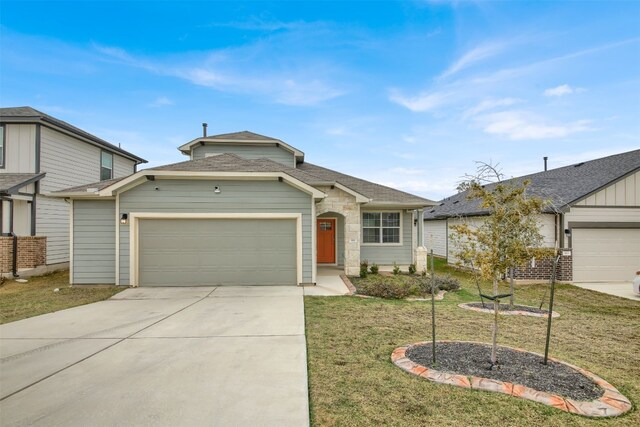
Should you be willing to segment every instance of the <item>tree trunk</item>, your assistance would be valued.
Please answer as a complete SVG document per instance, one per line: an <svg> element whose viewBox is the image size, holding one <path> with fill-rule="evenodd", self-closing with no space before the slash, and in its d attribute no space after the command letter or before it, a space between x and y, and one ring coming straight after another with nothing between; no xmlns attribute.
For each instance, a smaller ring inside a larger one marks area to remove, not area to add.
<svg viewBox="0 0 640 427"><path fill-rule="evenodd" d="M513 310L514 302L514 269L512 266L509 270L510 282L510 310Z"/></svg>
<svg viewBox="0 0 640 427"><path fill-rule="evenodd" d="M492 367L497 365L497 343L498 323L499 301L498 299L494 299L494 321L492 335L492 342L491 361ZM494 296L498 294L498 281L494 276L493 283L493 290Z"/></svg>

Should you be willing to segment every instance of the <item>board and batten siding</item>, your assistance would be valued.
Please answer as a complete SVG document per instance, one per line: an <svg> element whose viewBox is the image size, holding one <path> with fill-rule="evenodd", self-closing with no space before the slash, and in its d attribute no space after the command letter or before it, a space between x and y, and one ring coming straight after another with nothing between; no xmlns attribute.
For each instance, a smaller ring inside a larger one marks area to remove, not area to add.
<svg viewBox="0 0 640 427"><path fill-rule="evenodd" d="M115 200L75 200L73 204L74 215L73 234L73 257L72 284L115 284L115 239L116 235L115 214Z"/></svg>
<svg viewBox="0 0 640 427"><path fill-rule="evenodd" d="M4 124L5 130L5 152L4 167L0 169L0 173L36 173L36 156L35 144L36 134L36 125L32 124Z"/></svg>
<svg viewBox="0 0 640 427"><path fill-rule="evenodd" d="M283 182L273 181L219 180L167 180L163 179L144 183L119 195L119 214L128 213L211 213L302 213L302 281L308 283L312 281L312 249L311 245L312 223L316 219L311 217L312 201L311 196ZM130 224L120 226L120 269L119 281L122 286L130 283L129 273L130 249L129 232ZM219 186L222 191L218 194L214 193L214 186ZM250 263L251 259L244 261Z"/></svg>
<svg viewBox="0 0 640 427"><path fill-rule="evenodd" d="M44 194L37 197L36 212L37 235L47 235L47 264L69 262L69 203L57 198L47 197L47 193L80 185L98 182L100 178L100 158L101 148L77 139L71 136L47 127L41 126L41 152L40 157L41 171L46 172L46 176L41 180L40 192ZM114 177L131 175L133 167L129 169L123 166L131 161L114 153Z"/></svg>
<svg viewBox="0 0 640 427"><path fill-rule="evenodd" d="M284 148L273 145L246 145L224 144L213 144L209 145L205 144L196 146L192 148L192 160L203 158L208 155L230 153L238 155L240 157L252 160L266 158L280 163L290 167L295 167L295 158L294 154Z"/></svg>
<svg viewBox="0 0 640 427"><path fill-rule="evenodd" d="M640 206L640 170L628 176L585 198L577 202L574 206Z"/></svg>
<svg viewBox="0 0 640 427"><path fill-rule="evenodd" d="M365 244L361 244L360 250L361 260L367 260L369 264L374 263L381 265L392 265L394 262L398 264L409 264L413 262L413 253L412 230L413 224L411 211L408 213L401 209L402 223L402 228L401 232L402 238L402 245L384 244L371 245ZM378 210L362 210L361 215L365 212L381 212ZM394 211L391 209L385 209L384 211Z"/></svg>
<svg viewBox="0 0 640 427"><path fill-rule="evenodd" d="M424 221L424 244L428 251L433 250L434 256L447 257L447 219L435 220Z"/></svg>

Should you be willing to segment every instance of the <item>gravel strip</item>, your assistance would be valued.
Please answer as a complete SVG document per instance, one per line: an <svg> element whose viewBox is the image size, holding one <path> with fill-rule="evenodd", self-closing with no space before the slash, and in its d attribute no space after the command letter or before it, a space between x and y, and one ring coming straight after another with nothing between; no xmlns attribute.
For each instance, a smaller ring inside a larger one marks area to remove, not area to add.
<svg viewBox="0 0 640 427"><path fill-rule="evenodd" d="M588 378L568 366L550 361L548 365L544 365L542 357L531 353L518 351L502 347L498 347L498 368L490 370L490 362L491 346L471 343L452 342L452 343L436 343L437 365L432 367L432 345L428 344L411 347L406 351L406 357L412 361L426 367L442 372L487 378L526 386L536 390L558 395L580 401L589 401L603 396L604 390L594 383Z"/></svg>
<svg viewBox="0 0 640 427"><path fill-rule="evenodd" d="M548 310L540 309L536 307L527 306L514 304L513 309L510 308L509 304L499 304L498 308L499 312L518 311L524 311L532 313L544 314L548 314ZM477 308L483 308L487 309L494 310L494 305L492 301L486 301L484 308L481 302L466 303L466 305L470 307Z"/></svg>

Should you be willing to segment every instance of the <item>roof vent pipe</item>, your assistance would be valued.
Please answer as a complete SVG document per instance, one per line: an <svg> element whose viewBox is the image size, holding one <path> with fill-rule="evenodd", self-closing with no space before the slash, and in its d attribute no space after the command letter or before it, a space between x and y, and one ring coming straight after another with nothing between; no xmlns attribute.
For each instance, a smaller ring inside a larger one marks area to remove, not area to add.
<svg viewBox="0 0 640 427"><path fill-rule="evenodd" d="M207 125L208 127L207 123L202 123L203 131L203 137L207 137Z"/></svg>
<svg viewBox="0 0 640 427"><path fill-rule="evenodd" d="M547 171L547 165L548 157L546 156L544 156L544 171Z"/></svg>

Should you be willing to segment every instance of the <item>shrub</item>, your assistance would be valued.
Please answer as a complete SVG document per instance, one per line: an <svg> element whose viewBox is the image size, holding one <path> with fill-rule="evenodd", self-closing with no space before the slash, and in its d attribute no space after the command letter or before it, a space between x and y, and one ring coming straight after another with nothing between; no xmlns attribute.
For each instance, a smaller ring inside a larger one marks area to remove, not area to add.
<svg viewBox="0 0 640 427"><path fill-rule="evenodd" d="M373 263L370 267L370 272L375 275L378 274L379 270L379 266L375 263Z"/></svg>
<svg viewBox="0 0 640 427"><path fill-rule="evenodd" d="M416 273L416 265L415 263L411 263L408 268L409 274L411 274L412 275Z"/></svg>
<svg viewBox="0 0 640 427"><path fill-rule="evenodd" d="M440 275L435 275L435 286L436 290L451 291L455 291L460 289L460 283L458 279L449 275L444 276ZM430 277L423 276L420 285L423 294L431 294L432 281Z"/></svg>
<svg viewBox="0 0 640 427"><path fill-rule="evenodd" d="M394 262L393 265L393 274L396 275L400 274L401 271L399 266L398 266L396 262Z"/></svg>
<svg viewBox="0 0 640 427"><path fill-rule="evenodd" d="M418 287L414 284L404 281L399 277L378 275L374 276L370 276L366 281L362 282L359 291L360 293L371 296L389 299L402 299L412 295L416 295L420 292Z"/></svg>
<svg viewBox="0 0 640 427"><path fill-rule="evenodd" d="M360 262L360 276L361 278L365 278L367 277L368 265L368 261L366 260Z"/></svg>

